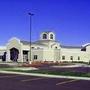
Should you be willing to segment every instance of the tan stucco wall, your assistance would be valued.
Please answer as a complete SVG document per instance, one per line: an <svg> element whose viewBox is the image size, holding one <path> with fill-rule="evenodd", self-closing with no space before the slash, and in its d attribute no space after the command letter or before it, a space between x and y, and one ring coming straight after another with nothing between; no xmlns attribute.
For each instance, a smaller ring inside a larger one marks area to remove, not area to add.
<svg viewBox="0 0 90 90"><path fill-rule="evenodd" d="M60 44L56 42L50 41L52 42L45 42L41 43L46 45L32 44L31 47L33 47L35 48L31 50L32 51L31 55L32 53L31 57L32 55L31 59L33 60L33 56L36 55L38 56L38 59L36 60L40 61L42 60L43 61L71 61L70 58L70 56L73 56L73 61L80 61L89 62L90 58L90 46L88 46L86 47L86 51L81 51L81 49L79 48L64 48L60 47ZM11 48L15 48L19 50L19 55L18 62L23 62L23 50L27 50L28 52L28 58L30 61L30 49L30 45L23 45L20 41L20 40L16 38L12 38L11 41L10 39L6 46L7 58L7 62L11 62L10 57L10 50ZM2 52L5 51L3 48L1 51L0 49L0 53L4 53ZM65 56L65 60L62 60L62 56ZM78 55L80 58L80 60L78 60ZM55 48L56 47L58 48Z"/></svg>
<svg viewBox="0 0 90 90"><path fill-rule="evenodd" d="M32 61L38 61L36 60L40 61L43 61L43 49L33 49L31 50L32 52L31 57ZM37 60L34 59L34 55L37 55L38 56Z"/></svg>
<svg viewBox="0 0 90 90"><path fill-rule="evenodd" d="M81 51L81 49L61 49L61 60L63 61L72 61L72 60L70 60L70 56L74 56L73 57L73 61L80 61L88 62L89 61L89 57L90 57L88 54L88 52ZM62 56L65 56L65 60L62 60ZM78 60L78 55L80 58L80 60Z"/></svg>

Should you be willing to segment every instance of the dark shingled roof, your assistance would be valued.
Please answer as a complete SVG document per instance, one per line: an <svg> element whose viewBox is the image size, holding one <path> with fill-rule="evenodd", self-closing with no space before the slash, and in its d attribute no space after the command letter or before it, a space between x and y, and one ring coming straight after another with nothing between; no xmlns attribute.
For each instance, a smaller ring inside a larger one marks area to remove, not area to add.
<svg viewBox="0 0 90 90"><path fill-rule="evenodd" d="M82 46L69 46L59 45L63 48L78 48L79 49L80 48L81 50Z"/></svg>
<svg viewBox="0 0 90 90"><path fill-rule="evenodd" d="M29 45L31 43L28 41L19 41L25 45Z"/></svg>
<svg viewBox="0 0 90 90"><path fill-rule="evenodd" d="M30 45L30 42L28 41L19 41L25 45ZM47 45L37 42L31 42L31 44L34 44L46 46Z"/></svg>
<svg viewBox="0 0 90 90"><path fill-rule="evenodd" d="M39 40L35 42L32 42L32 44L34 44L46 46L46 45L41 42L51 42L49 41L53 42L57 42L58 41L46 40ZM60 45L62 49L63 48L70 48L73 49L71 48L76 48L80 49L84 47L80 46L70 46ZM31 43L28 41L19 41L25 45L29 45Z"/></svg>
<svg viewBox="0 0 90 90"><path fill-rule="evenodd" d="M41 43L46 42L44 43L49 42L57 42L59 41L51 40L39 40L34 42L39 43Z"/></svg>

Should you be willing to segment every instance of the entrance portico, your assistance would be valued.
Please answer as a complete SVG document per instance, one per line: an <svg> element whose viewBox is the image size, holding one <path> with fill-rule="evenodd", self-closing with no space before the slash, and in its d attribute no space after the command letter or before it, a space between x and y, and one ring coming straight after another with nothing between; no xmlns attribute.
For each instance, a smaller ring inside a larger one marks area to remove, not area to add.
<svg viewBox="0 0 90 90"><path fill-rule="evenodd" d="M16 38L12 38L11 41L10 39L7 45L7 60L5 61L10 62L29 62L29 56L30 58L29 54L30 48L30 44L23 41L20 41L20 40Z"/></svg>

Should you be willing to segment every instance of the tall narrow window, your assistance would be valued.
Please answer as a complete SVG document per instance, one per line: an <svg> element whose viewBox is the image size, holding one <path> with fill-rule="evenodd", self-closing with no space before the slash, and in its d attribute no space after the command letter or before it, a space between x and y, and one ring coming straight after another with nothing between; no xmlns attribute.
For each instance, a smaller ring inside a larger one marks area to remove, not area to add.
<svg viewBox="0 0 90 90"><path fill-rule="evenodd" d="M78 56L78 60L80 60L80 56Z"/></svg>
<svg viewBox="0 0 90 90"><path fill-rule="evenodd" d="M0 58L1 59L4 57L1 55Z"/></svg>
<svg viewBox="0 0 90 90"><path fill-rule="evenodd" d="M70 56L70 60L73 60L73 56Z"/></svg>
<svg viewBox="0 0 90 90"><path fill-rule="evenodd" d="M50 39L53 39L53 34L50 34Z"/></svg>
<svg viewBox="0 0 90 90"><path fill-rule="evenodd" d="M47 39L47 34L43 34L43 39Z"/></svg>
<svg viewBox="0 0 90 90"><path fill-rule="evenodd" d="M36 59L38 58L37 55L34 55L34 59L38 60Z"/></svg>
<svg viewBox="0 0 90 90"><path fill-rule="evenodd" d="M62 60L65 60L65 56L62 56Z"/></svg>

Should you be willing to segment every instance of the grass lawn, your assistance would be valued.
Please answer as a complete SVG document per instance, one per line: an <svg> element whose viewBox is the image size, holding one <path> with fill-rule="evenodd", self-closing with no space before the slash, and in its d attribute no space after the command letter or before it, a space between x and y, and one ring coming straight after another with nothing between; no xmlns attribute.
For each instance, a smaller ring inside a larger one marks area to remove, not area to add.
<svg viewBox="0 0 90 90"><path fill-rule="evenodd" d="M22 69L18 70L20 69L10 68L4 68L0 69L0 70L7 71L19 72L30 73L36 73L43 74L56 75L61 75L70 76L83 77L90 77L90 72L81 72L69 71L65 71L59 72L61 71L56 72L58 71L54 71L50 70L52 71L48 70L20 70Z"/></svg>

